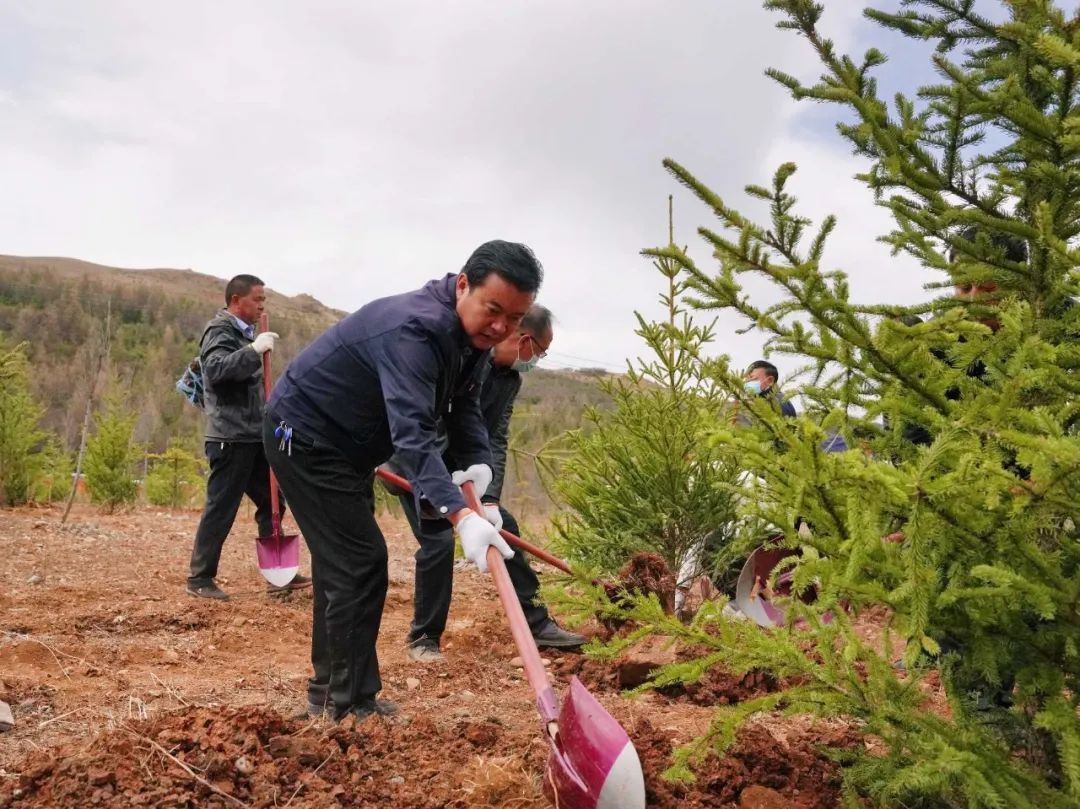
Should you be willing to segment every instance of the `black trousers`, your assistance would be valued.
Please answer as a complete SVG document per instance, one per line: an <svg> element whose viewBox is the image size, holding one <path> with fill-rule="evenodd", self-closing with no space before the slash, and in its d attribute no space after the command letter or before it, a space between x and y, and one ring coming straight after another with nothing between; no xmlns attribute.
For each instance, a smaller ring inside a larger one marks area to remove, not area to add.
<svg viewBox="0 0 1080 809"><path fill-rule="evenodd" d="M404 495L399 498L414 534L420 546L415 555L414 617L408 638L410 642L424 637L438 641L445 629L452 595L454 554L454 537L452 525L445 519L423 519L418 516L414 498L410 495ZM549 616L547 608L537 600L539 582L524 553L515 549L515 556L506 562L508 572L531 630L535 633L548 623ZM513 515L500 506L505 530L520 536L520 530Z"/></svg>
<svg viewBox="0 0 1080 809"><path fill-rule="evenodd" d="M335 717L340 718L351 709L373 699L381 688L376 645L388 585L387 546L374 517L373 470L360 471L335 447L294 432L291 453L282 450L273 434L279 420L269 414L264 421L264 444L269 462L289 496L291 508L309 549L312 560L313 598L312 659L314 675L309 683L310 702L333 707Z"/></svg>
<svg viewBox="0 0 1080 809"><path fill-rule="evenodd" d="M260 537L272 534L272 513L269 482L269 468L262 443L208 442L204 445L210 471L207 486L206 503L195 537L190 566L189 582L196 585L207 583L216 577L223 545L234 524L243 497L246 493L257 507L255 516ZM279 508L284 514L284 498L279 498Z"/></svg>

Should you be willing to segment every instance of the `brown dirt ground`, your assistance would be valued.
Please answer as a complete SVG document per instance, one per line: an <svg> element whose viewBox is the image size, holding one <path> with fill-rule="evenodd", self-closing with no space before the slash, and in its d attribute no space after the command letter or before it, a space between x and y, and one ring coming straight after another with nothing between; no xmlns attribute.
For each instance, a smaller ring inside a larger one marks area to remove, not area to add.
<svg viewBox="0 0 1080 809"><path fill-rule="evenodd" d="M17 726L0 737L0 807L327 807L547 807L542 781L547 753L529 686L510 660L516 655L490 580L473 570L459 570L444 649L447 663L424 667L407 660L403 642L411 615L413 539L402 521L382 519L390 551L390 586L379 645L385 697L400 703L401 716L339 725L297 716L304 704L311 608L310 591L270 600L254 564L250 512L243 512L224 552L219 582L233 597L228 604L196 600L183 593L187 562L198 514L146 508L110 517L78 505L64 528L57 508L0 511L0 531L7 564L0 571L0 699L11 704ZM705 760L694 785L678 785L662 780L672 749L706 730L714 706L768 690L771 683L717 674L697 689L625 699L608 665L570 654L544 653L560 694L576 672L631 735L644 765L650 807L734 807L772 800L775 806L829 808L836 802L838 774L821 747L854 744L847 730L799 720L754 719L725 757Z"/></svg>

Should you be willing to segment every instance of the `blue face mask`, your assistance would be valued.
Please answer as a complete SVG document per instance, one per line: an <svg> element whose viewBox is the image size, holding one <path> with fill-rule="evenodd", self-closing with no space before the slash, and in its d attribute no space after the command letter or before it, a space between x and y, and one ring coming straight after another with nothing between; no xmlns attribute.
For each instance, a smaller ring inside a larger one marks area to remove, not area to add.
<svg viewBox="0 0 1080 809"><path fill-rule="evenodd" d="M749 380L744 383L744 389L752 395L760 395L762 391L760 382L757 380Z"/></svg>
<svg viewBox="0 0 1080 809"><path fill-rule="evenodd" d="M535 355L528 360L522 360L519 358L514 361L512 365L512 369L520 373L524 373L533 369L539 363L540 357Z"/></svg>

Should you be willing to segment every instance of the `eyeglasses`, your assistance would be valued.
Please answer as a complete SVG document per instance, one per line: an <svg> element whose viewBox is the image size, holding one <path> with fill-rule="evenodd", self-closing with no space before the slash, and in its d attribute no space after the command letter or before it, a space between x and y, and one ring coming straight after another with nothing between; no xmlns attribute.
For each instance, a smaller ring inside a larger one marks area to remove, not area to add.
<svg viewBox="0 0 1080 809"><path fill-rule="evenodd" d="M522 336L529 340L533 346L533 355L540 359L544 359L547 355L547 351L533 335L527 333Z"/></svg>

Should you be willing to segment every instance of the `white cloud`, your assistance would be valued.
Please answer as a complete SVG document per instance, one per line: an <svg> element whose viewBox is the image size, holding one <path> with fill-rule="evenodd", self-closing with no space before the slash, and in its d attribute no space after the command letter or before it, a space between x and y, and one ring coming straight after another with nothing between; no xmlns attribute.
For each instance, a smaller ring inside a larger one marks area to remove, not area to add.
<svg viewBox="0 0 1080 809"><path fill-rule="evenodd" d="M877 256L871 237L883 231L867 200L839 179L854 173L843 153L794 135L804 112L762 73L770 64L809 77L820 72L804 40L774 29L776 18L749 2L601 2L313 3L259 2L165 4L115 0L91 5L41 1L0 10L0 66L0 178L0 253L72 256L119 266L179 266L219 275L256 271L286 294L305 292L346 310L458 268L475 245L493 236L530 242L549 271L542 299L560 318L556 352L615 366L637 350L632 309L655 312L660 279L636 251L666 240L666 195L676 192L678 240L688 243L709 214L661 171L660 158L674 156L732 202L746 183L766 180L777 162L794 158L803 164L797 190L807 203L843 214L836 256L855 262L858 282ZM858 4L828 12L829 33L845 48L858 38Z"/></svg>

